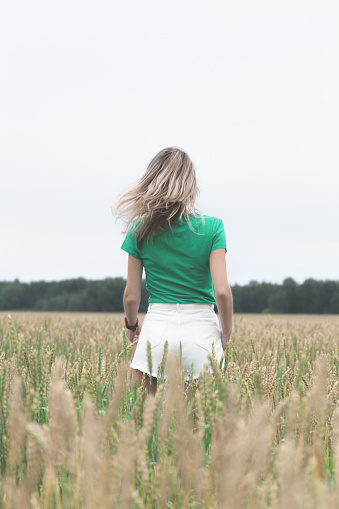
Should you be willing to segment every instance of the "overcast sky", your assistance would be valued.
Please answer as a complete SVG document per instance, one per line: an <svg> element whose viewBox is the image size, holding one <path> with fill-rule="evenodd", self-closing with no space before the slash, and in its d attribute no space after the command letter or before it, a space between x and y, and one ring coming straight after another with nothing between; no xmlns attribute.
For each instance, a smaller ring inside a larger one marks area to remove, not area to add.
<svg viewBox="0 0 339 509"><path fill-rule="evenodd" d="M120 250L122 225L116 222L110 212L118 193L141 176L151 158L162 148L173 145L183 147L195 163L200 189L199 207L204 214L221 217L224 221L228 246L227 263L229 282L243 284L251 280L279 282L290 276L301 282L306 278L339 279L339 175L339 57L339 2L324 0L230 0L202 2L195 0L35 1L13 1L0 3L0 155L1 187L0 280L57 280L82 276L91 279L126 275L127 254Z"/></svg>

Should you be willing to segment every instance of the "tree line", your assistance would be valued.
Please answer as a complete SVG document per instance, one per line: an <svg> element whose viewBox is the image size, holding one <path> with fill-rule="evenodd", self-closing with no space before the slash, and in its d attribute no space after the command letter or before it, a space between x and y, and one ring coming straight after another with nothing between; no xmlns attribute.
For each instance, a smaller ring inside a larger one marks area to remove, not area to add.
<svg viewBox="0 0 339 509"><path fill-rule="evenodd" d="M0 310L70 311L113 312L123 312L123 296L126 280L122 278L108 278L101 280L88 280L84 278L48 282L42 281L24 283L17 280L10 282L0 282ZM296 313L339 314L339 281L320 281L312 279L308 279L299 284L291 278L287 278L280 284L269 283L252 281L245 285L233 285L232 289L234 304L234 311L244 313ZM142 283L140 312L147 312L148 295L144 279Z"/></svg>

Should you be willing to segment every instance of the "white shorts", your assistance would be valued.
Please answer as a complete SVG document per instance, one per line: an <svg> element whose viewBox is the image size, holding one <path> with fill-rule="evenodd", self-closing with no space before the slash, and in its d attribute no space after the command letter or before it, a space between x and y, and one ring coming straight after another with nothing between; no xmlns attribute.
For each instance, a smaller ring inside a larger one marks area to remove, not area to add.
<svg viewBox="0 0 339 509"><path fill-rule="evenodd" d="M150 374L147 357L147 341L151 342L152 364L152 376L157 377L158 366L162 359L166 339L168 343L168 353L175 352L179 358L181 342L182 362L182 368L185 373L185 379L188 380L193 371L193 379L197 379L205 364L209 364L209 356L212 352L212 343L214 342L215 355L219 364L223 353L219 323L213 304L201 303L188 304L150 303L145 317L136 349L131 365L132 368Z"/></svg>

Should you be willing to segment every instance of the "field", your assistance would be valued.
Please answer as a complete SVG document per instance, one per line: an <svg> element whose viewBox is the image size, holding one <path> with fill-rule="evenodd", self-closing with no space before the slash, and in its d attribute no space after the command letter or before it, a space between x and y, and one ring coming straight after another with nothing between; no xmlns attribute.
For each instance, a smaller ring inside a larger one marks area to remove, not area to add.
<svg viewBox="0 0 339 509"><path fill-rule="evenodd" d="M122 333L123 316L109 314L15 313L0 313L0 508L124 508L321 508L337 508L339 504L339 414L337 409L339 396L339 320L338 316L235 315L233 336L220 366L212 357L214 376L210 375L207 367L201 374L198 386L193 381L185 388L178 360L169 357L169 377L164 381L163 366L159 370L157 397L148 396L143 389L131 388L129 363L135 347L126 343Z"/></svg>

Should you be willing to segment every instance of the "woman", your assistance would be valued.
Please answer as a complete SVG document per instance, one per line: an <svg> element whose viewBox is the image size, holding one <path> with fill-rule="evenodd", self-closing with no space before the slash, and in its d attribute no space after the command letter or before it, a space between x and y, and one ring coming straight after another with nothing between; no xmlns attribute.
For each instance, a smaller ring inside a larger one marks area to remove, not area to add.
<svg viewBox="0 0 339 509"><path fill-rule="evenodd" d="M117 216L125 219L127 235L121 247L128 253L128 277L123 299L126 316L125 321L127 336L131 342L138 340L132 364L132 385L136 380L139 387L145 372L147 390L151 379L151 392L155 392L158 365L161 361L165 342L167 339L169 351L181 352L182 364L187 380L193 368L193 378L197 378L212 351L213 341L216 357L219 362L231 335L233 304L231 291L227 278L225 257L226 241L223 223L219 218L199 215L194 207L198 191L194 166L188 155L180 149L172 147L162 150L153 158L139 182L123 193L117 203L115 211ZM137 314L140 302L140 292L143 267L146 273L146 285L150 295L148 310L140 333ZM147 357L147 341L151 342L152 364L152 373L150 373ZM221 330L214 309L215 300L220 314Z"/></svg>

